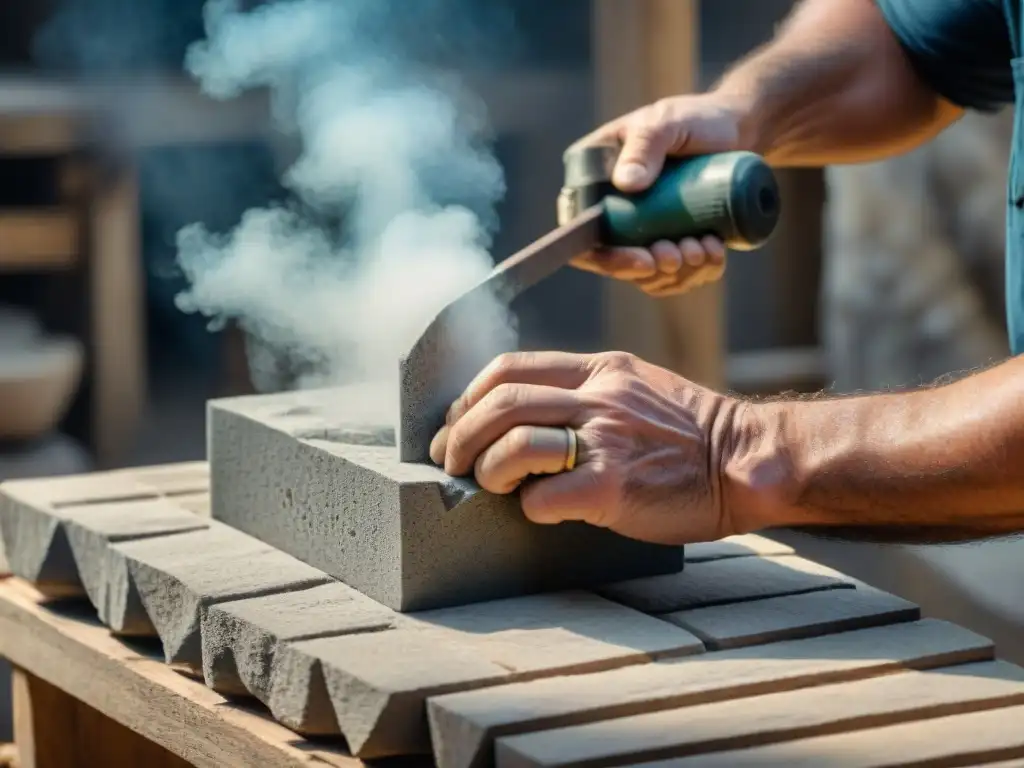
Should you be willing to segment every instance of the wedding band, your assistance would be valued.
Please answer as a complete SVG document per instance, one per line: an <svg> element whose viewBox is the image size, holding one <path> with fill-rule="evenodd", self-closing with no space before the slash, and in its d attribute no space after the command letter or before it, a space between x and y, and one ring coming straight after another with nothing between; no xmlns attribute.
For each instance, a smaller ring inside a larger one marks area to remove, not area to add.
<svg viewBox="0 0 1024 768"><path fill-rule="evenodd" d="M570 427L565 427L568 438L567 454L565 464L564 471L572 471L576 465L578 446L577 436L574 430Z"/></svg>

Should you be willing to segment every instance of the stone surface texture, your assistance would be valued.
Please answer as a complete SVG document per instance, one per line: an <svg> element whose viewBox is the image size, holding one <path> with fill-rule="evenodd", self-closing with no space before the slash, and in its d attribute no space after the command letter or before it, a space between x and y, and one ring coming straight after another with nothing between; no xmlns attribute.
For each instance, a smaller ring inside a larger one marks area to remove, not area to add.
<svg viewBox="0 0 1024 768"><path fill-rule="evenodd" d="M359 424L360 401L343 389L256 396L210 401L208 423L213 517L293 555L389 607L403 612L424 610L546 591L591 587L604 582L681 571L683 564L683 548L637 543L608 531L571 523L555 526L538 526L524 519L516 496L500 497L484 492L469 480L453 479L430 465L399 462L387 430ZM351 441L360 430L365 434L381 433L382 439Z"/></svg>

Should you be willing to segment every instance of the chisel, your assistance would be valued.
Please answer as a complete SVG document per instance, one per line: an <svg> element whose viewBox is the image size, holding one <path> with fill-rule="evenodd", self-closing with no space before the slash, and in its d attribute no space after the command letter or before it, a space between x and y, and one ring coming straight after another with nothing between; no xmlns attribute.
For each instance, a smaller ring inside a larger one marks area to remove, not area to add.
<svg viewBox="0 0 1024 768"><path fill-rule="evenodd" d="M655 183L643 193L627 195L615 190L610 179L620 148L616 146L575 146L564 153L565 182L558 201L558 228L497 265L488 277L440 311L400 362L400 408L397 440L401 462L428 462L430 441L444 423L446 411L481 368L506 349L477 349L471 342L475 327L467 320L476 301L487 301L492 294L505 307L519 294L557 271L579 254L599 248L649 246L660 240L679 241L688 237L717 236L732 250L755 250L768 241L775 229L781 209L775 174L761 157L751 152L732 152L669 160Z"/></svg>

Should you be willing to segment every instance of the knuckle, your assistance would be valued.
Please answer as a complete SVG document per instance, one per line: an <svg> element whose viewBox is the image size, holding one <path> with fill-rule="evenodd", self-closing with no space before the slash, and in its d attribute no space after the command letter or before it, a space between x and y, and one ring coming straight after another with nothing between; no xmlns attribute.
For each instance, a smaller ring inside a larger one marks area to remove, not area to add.
<svg viewBox="0 0 1024 768"><path fill-rule="evenodd" d="M601 363L605 369L613 371L630 371L635 368L636 360L636 356L631 353L622 351L613 351L600 353Z"/></svg>
<svg viewBox="0 0 1024 768"><path fill-rule="evenodd" d="M507 352L498 355L494 358L490 366L492 375L500 381L510 373L518 364L520 357L520 353L512 352Z"/></svg>
<svg viewBox="0 0 1024 768"><path fill-rule="evenodd" d="M528 452L532 443L532 428L527 426L516 426L509 431L505 438L505 452L508 457L520 456Z"/></svg>
<svg viewBox="0 0 1024 768"><path fill-rule="evenodd" d="M487 410L503 413L513 410L522 402L522 388L518 385L503 383L497 386L486 395L482 403Z"/></svg>

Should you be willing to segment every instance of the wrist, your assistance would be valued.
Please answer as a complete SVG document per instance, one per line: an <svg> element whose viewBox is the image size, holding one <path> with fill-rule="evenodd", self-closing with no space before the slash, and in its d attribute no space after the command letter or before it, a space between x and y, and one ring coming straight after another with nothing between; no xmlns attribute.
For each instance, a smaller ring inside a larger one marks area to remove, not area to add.
<svg viewBox="0 0 1024 768"><path fill-rule="evenodd" d="M794 407L799 404L786 402L758 403L743 402L733 413L729 427L729 436L720 466L723 512L736 533L749 533L772 528L786 527L798 523L803 471L798 466L800 455L788 443Z"/></svg>

